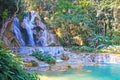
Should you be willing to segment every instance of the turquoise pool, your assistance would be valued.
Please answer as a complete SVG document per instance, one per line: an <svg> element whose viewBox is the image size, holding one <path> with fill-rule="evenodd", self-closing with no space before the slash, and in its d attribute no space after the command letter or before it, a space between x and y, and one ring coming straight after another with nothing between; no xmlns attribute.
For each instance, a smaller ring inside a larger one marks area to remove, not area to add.
<svg viewBox="0 0 120 80"><path fill-rule="evenodd" d="M120 65L116 64L103 64L100 66L89 66L85 67L80 71L69 70L65 72L50 72L44 73L42 77L40 78L43 80L120 80Z"/></svg>

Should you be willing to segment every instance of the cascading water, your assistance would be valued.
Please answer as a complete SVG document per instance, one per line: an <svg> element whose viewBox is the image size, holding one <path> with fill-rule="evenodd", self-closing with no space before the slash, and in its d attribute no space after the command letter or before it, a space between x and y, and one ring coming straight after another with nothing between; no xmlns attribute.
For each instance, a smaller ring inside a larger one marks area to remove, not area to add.
<svg viewBox="0 0 120 80"><path fill-rule="evenodd" d="M20 29L19 21L17 17L15 17L12 24L12 31L15 35L18 40L22 46L25 46L25 43L22 36Z"/></svg>
<svg viewBox="0 0 120 80"><path fill-rule="evenodd" d="M47 46L47 33L45 24L41 21L40 16L34 11L30 11L32 12L29 12L28 16L25 17L22 24L23 24L23 28L26 29L28 38L28 44L26 45L37 46Z"/></svg>
<svg viewBox="0 0 120 80"><path fill-rule="evenodd" d="M36 13L35 23L36 27L34 28L39 28L39 30L36 36L36 40L37 38L36 42L37 46L47 46L48 45L47 40L47 34L48 34L46 29L46 25L42 22L40 16ZM36 31L37 31L37 30L36 29Z"/></svg>
<svg viewBox="0 0 120 80"><path fill-rule="evenodd" d="M23 30L20 30L19 19L18 21L17 17L15 17L12 25L13 25L13 28L12 29L15 35L22 46L47 46L53 43L57 43L57 40L56 42L54 37L56 37L55 34L48 32L48 31L45 24L42 22L40 17L38 13L34 11L30 11L32 12L26 12L27 15L25 16L21 24L21 29Z"/></svg>
<svg viewBox="0 0 120 80"><path fill-rule="evenodd" d="M35 14L27 14L29 15L25 17L23 21L24 27L26 29L28 37L28 45L35 46L34 38L33 37L33 31L32 31L34 27L34 23L32 22L34 22Z"/></svg>

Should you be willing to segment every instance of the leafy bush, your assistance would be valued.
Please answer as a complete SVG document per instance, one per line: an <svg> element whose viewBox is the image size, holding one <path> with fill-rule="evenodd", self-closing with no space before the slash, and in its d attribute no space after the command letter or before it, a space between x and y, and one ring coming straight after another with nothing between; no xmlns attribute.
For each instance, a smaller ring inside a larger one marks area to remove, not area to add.
<svg viewBox="0 0 120 80"><path fill-rule="evenodd" d="M46 54L39 51L36 51L32 53L32 56L34 56L39 60L43 61L49 64L55 64L55 60L50 54Z"/></svg>
<svg viewBox="0 0 120 80"><path fill-rule="evenodd" d="M94 48L93 48L86 46L81 46L83 47L77 46L73 46L72 49L76 51L85 52L94 52Z"/></svg>
<svg viewBox="0 0 120 80"><path fill-rule="evenodd" d="M120 32L116 31L113 33L113 36L111 40L110 40L112 45L120 45Z"/></svg>
<svg viewBox="0 0 120 80"><path fill-rule="evenodd" d="M16 1L14 0L0 0L0 22L2 18L3 19L9 16L8 15L8 14L11 15L15 12L16 8Z"/></svg>
<svg viewBox="0 0 120 80"><path fill-rule="evenodd" d="M21 65L18 65L21 63L19 58L14 56L13 55L11 52L12 51L4 50L1 46L0 48L0 80L38 80L37 77L37 75L36 74L32 74L25 72Z"/></svg>
<svg viewBox="0 0 120 80"><path fill-rule="evenodd" d="M96 35L94 36L93 36L88 39L89 45L90 46L98 49L104 47L104 46L108 46L110 43L110 38L106 36L100 35Z"/></svg>
<svg viewBox="0 0 120 80"><path fill-rule="evenodd" d="M105 47L101 49L101 52L105 52L114 53L120 53L120 46L112 45L114 46Z"/></svg>

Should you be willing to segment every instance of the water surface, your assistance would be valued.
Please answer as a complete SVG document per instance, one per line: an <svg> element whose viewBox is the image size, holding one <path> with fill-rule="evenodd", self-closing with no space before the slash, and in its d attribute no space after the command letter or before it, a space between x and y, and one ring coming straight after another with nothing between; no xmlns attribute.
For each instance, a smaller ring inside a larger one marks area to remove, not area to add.
<svg viewBox="0 0 120 80"><path fill-rule="evenodd" d="M43 73L41 77L41 80L120 80L120 65L116 64L103 64L100 66L88 66L84 67L81 71L71 70L70 70L63 72L51 72Z"/></svg>

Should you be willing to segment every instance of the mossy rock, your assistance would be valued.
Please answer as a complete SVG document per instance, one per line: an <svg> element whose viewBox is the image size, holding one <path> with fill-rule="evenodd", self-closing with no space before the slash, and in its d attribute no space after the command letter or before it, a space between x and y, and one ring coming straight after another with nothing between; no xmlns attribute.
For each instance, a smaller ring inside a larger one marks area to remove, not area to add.
<svg viewBox="0 0 120 80"><path fill-rule="evenodd" d="M63 60L69 60L69 56L65 54L63 54L63 56L62 54L60 58Z"/></svg>
<svg viewBox="0 0 120 80"><path fill-rule="evenodd" d="M28 62L25 62L25 66L28 67L38 67L38 63L36 61L32 60Z"/></svg>

